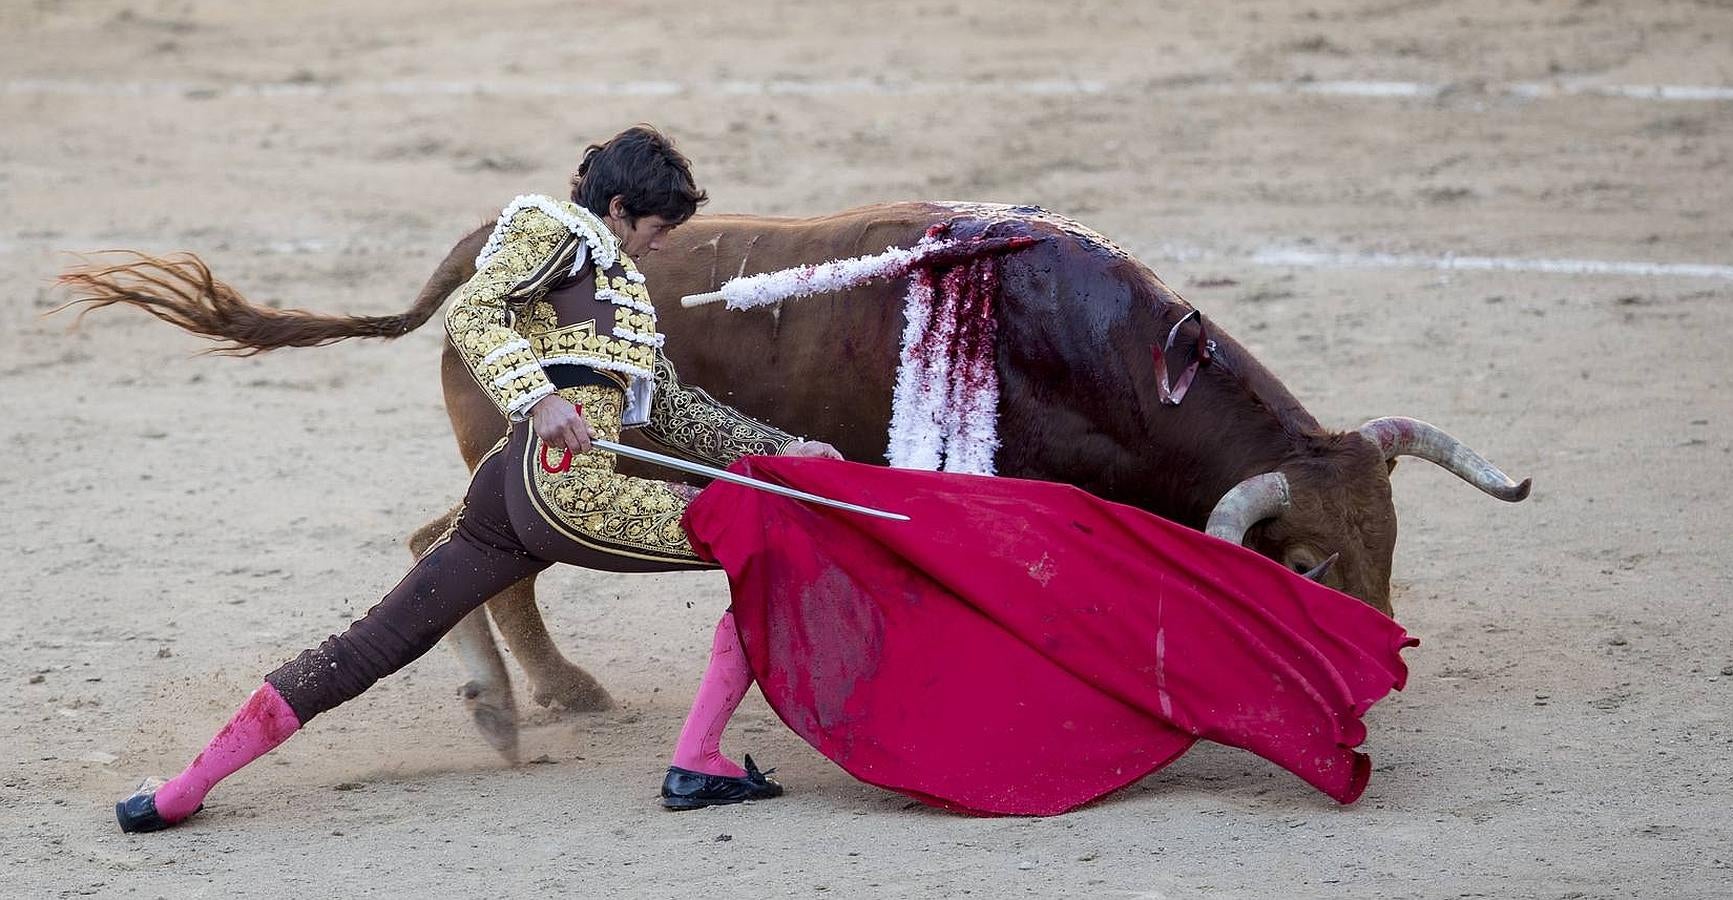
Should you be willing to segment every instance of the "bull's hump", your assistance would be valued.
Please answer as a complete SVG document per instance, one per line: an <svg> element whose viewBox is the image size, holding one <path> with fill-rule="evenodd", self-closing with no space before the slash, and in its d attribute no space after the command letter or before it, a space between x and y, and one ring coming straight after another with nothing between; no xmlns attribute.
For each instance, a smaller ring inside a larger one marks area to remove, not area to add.
<svg viewBox="0 0 1733 900"><path fill-rule="evenodd" d="M712 228L722 230L754 229L789 230L833 229L863 222L877 221L928 222L941 219L947 214L945 204L916 201L904 201L874 204L816 216L778 216L737 213L701 214L693 217L689 224L691 230Z"/></svg>
<svg viewBox="0 0 1733 900"><path fill-rule="evenodd" d="M1072 219L1032 204L1003 204L962 201L944 201L933 204L948 211L954 220L966 219L978 221L984 226L1008 223L1018 224L1024 233L1056 233L1072 239L1088 250L1127 260L1134 259L1131 255L1108 238Z"/></svg>

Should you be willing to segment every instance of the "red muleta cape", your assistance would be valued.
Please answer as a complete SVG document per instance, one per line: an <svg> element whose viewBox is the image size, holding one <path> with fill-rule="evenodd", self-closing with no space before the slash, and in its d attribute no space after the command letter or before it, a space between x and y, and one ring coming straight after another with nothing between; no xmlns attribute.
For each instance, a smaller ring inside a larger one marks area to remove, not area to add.
<svg viewBox="0 0 1733 900"><path fill-rule="evenodd" d="M1343 804L1358 798L1367 783L1371 762L1355 750L1367 734L1359 717L1407 677L1400 650L1417 643L1396 622L1352 597L1311 582L1248 550L1063 484L894 469L815 459L749 456L731 467L736 473L910 516L902 523L826 508L720 482L705 489L690 507L684 522L698 553L721 565L729 577L738 631L758 684L775 712L801 737L855 777L944 808L978 814L1052 815L1086 804L1171 762L1200 738L1244 748L1279 764Z"/></svg>

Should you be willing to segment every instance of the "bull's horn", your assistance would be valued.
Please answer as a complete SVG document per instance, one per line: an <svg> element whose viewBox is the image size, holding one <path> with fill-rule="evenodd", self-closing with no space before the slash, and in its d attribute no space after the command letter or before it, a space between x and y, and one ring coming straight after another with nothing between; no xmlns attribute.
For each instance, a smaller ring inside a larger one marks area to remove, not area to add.
<svg viewBox="0 0 1733 900"><path fill-rule="evenodd" d="M1276 471L1246 478L1223 496L1212 511L1205 529L1208 534L1237 544L1242 543L1246 531L1256 522L1282 514L1290 505L1289 485L1286 476Z"/></svg>
<svg viewBox="0 0 1733 900"><path fill-rule="evenodd" d="M1404 417L1386 417L1370 420L1358 429L1359 433L1379 446L1386 461L1400 455L1411 455L1437 464L1490 495L1506 501L1515 502L1525 499L1530 493L1531 479L1516 482L1473 450L1441 429L1420 420Z"/></svg>

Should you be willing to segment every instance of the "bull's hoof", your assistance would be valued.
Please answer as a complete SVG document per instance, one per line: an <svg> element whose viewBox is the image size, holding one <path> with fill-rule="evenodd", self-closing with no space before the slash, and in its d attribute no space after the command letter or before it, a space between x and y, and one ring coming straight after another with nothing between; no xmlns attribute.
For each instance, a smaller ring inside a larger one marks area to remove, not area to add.
<svg viewBox="0 0 1733 900"><path fill-rule="evenodd" d="M518 762L519 734L516 706L509 685L495 689L476 681L470 681L460 687L459 692L476 726L487 743L514 765Z"/></svg>
<svg viewBox="0 0 1733 900"><path fill-rule="evenodd" d="M569 663L563 663L555 673L542 678L532 673L532 699L542 707L558 706L563 709L576 712L600 712L614 709L617 705L607 690L585 670Z"/></svg>

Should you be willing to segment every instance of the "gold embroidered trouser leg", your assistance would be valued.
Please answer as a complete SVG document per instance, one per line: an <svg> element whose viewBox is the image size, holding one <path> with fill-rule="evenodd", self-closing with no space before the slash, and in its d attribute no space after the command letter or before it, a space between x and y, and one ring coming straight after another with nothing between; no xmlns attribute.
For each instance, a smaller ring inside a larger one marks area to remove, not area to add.
<svg viewBox="0 0 1733 900"><path fill-rule="evenodd" d="M566 471L550 472L543 465L543 445L526 422L515 427L505 453L518 482L508 487L513 524L529 550L547 559L616 571L667 571L670 567L711 568L693 554L680 520L697 489L683 484L627 476L617 472L615 455L597 450L573 456ZM580 405L599 438L618 441L625 397L622 391L610 386L587 385L560 390L561 396ZM564 452L548 448L544 457L557 466Z"/></svg>

